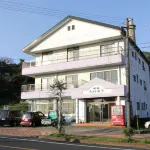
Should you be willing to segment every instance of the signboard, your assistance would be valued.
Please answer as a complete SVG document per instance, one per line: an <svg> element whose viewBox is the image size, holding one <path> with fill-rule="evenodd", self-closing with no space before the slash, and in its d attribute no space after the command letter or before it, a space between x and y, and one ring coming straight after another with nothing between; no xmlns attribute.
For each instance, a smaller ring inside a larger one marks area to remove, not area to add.
<svg viewBox="0 0 150 150"><path fill-rule="evenodd" d="M112 125L115 125L113 126L117 125L124 126L125 125L124 121L125 122L124 107L125 106L122 106L118 105L120 106L114 105L116 106L111 106L111 115Z"/></svg>
<svg viewBox="0 0 150 150"><path fill-rule="evenodd" d="M93 86L87 91L83 91L83 94L101 94L110 93L113 91L110 89L106 89L100 86Z"/></svg>

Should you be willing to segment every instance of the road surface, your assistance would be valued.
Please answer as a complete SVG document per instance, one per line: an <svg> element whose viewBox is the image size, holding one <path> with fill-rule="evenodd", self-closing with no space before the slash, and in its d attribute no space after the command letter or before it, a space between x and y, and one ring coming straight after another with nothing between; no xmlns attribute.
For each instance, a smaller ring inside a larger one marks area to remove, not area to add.
<svg viewBox="0 0 150 150"><path fill-rule="evenodd" d="M34 138L30 138L12 137L2 137L1 135L0 140L0 150L60 150L58 149L62 150L63 149L68 150L72 149L70 150L138 150L136 149L131 148L117 147L112 146L94 145L85 145L78 143L80 144L66 143L56 142L52 141Z"/></svg>

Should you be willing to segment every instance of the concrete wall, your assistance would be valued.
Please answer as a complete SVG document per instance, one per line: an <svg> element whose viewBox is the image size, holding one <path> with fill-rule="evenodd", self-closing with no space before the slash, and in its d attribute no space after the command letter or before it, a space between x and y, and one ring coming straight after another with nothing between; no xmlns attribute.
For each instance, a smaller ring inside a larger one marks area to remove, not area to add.
<svg viewBox="0 0 150 150"><path fill-rule="evenodd" d="M38 52L47 49L54 49L64 46L86 42L91 41L97 40L110 37L119 36L121 35L119 30L114 29L102 26L89 23L77 20L72 20L64 26L58 30L58 31L51 35L45 40L37 46L30 51L33 52ZM71 25L75 25L75 30L72 30L68 31L68 26L73 26Z"/></svg>
<svg viewBox="0 0 150 150"><path fill-rule="evenodd" d="M135 48L131 45L129 46L130 52L130 77L131 81L130 79L131 86L130 84L131 90L131 98L133 109L133 115L136 115L137 105L137 104L135 103L140 102L140 106L139 115L141 117L145 117L150 116L150 103L149 99L150 95L150 82L149 67L147 63L146 62L137 51L135 51ZM145 110L142 110L142 103L144 103L144 101L147 105L149 107ZM138 84L137 81L137 76L136 78L136 82L134 82L133 75L138 75ZM143 80L145 80L147 88L147 90L144 90L144 87ZM137 61L135 58L132 57L132 52L134 52L134 57L136 52L137 57ZM144 62L145 70L145 71L143 70L142 65L142 61ZM142 85L140 85L140 78L142 81ZM139 63L139 58L141 62L141 64L139 64ZM148 116L147 114L148 111Z"/></svg>

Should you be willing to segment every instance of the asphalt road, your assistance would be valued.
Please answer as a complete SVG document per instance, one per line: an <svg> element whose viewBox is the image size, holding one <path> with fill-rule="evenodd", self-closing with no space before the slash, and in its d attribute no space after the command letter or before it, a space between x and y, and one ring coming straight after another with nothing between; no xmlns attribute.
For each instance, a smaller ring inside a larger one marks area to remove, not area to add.
<svg viewBox="0 0 150 150"><path fill-rule="evenodd" d="M136 149L131 148L117 147L110 146L96 145L87 145L79 144L65 143L50 141L46 140L42 140L34 138L30 138L12 137L0 137L0 150L56 150L61 149L70 150L98 150L96 149L103 150L138 150Z"/></svg>

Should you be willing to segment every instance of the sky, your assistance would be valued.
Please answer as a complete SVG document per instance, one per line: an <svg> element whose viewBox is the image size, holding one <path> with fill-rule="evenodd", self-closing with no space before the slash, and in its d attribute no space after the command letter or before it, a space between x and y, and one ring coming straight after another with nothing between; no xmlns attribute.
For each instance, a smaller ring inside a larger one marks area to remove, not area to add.
<svg viewBox="0 0 150 150"><path fill-rule="evenodd" d="M115 25L120 26L125 26L126 18L130 18L132 17L136 26L136 41L139 47L149 47L142 49L146 51L150 51L150 38L149 34L150 30L150 10L149 8L150 4L150 0L0 0L0 49L0 57L10 57L14 59L14 61L18 61L20 59L31 60L33 59L30 55L24 54L21 50L38 37L64 18L69 15L73 15L85 18ZM41 15L41 9L45 11ZM16 9L16 3L18 7ZM140 44L144 42L146 44Z"/></svg>

